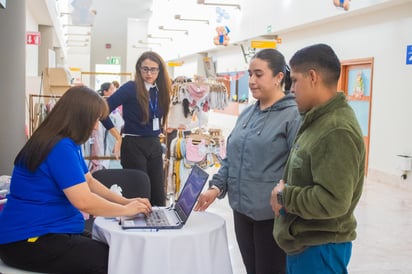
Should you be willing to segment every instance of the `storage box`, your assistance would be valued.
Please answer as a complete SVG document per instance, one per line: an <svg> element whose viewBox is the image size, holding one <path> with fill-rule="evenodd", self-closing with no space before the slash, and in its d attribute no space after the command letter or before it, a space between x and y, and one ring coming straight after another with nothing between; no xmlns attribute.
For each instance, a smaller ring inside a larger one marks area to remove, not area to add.
<svg viewBox="0 0 412 274"><path fill-rule="evenodd" d="M61 95L71 87L73 86L70 84L71 78L69 71L63 68L45 68L43 71L43 88L44 94L55 95Z"/></svg>

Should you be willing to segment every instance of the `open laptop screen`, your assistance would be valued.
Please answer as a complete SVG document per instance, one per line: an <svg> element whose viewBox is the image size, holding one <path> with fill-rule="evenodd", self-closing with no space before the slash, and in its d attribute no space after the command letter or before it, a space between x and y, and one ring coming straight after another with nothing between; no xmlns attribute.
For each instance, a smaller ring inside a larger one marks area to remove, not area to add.
<svg viewBox="0 0 412 274"><path fill-rule="evenodd" d="M180 194L176 204L175 208L177 212L182 219L184 223L187 219L198 198L209 175L209 174L197 166L194 166L192 171L189 176Z"/></svg>

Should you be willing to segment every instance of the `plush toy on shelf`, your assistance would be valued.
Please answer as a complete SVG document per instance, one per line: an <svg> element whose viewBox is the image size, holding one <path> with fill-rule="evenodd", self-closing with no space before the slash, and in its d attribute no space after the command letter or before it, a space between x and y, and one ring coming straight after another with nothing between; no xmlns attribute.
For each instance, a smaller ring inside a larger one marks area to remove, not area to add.
<svg viewBox="0 0 412 274"><path fill-rule="evenodd" d="M346 11L350 10L349 9L350 4L349 6L349 4L350 0L333 0L333 2L336 7L340 7L344 9Z"/></svg>
<svg viewBox="0 0 412 274"><path fill-rule="evenodd" d="M228 35L230 31L228 27L226 26L219 26L217 27L216 28L217 36L214 37L214 44L217 45L222 45L227 46L229 43L230 37L229 39Z"/></svg>

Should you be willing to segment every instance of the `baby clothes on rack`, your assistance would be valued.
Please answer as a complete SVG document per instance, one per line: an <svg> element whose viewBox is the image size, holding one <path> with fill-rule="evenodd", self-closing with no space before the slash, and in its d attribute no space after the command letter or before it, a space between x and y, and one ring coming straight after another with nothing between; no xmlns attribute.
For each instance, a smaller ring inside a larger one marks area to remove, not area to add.
<svg viewBox="0 0 412 274"><path fill-rule="evenodd" d="M170 144L170 154L167 187L167 192L175 194L175 198L177 199L180 192L187 177L194 165L196 165L204 169L219 167L225 153L225 140L221 134L221 129L211 129L207 132L203 132L200 130L184 131L179 130L176 138L173 139Z"/></svg>

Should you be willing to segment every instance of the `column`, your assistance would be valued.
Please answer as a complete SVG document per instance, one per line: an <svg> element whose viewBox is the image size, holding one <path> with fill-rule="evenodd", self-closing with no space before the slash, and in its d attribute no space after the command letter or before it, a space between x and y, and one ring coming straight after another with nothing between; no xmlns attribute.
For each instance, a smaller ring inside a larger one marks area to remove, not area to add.
<svg viewBox="0 0 412 274"><path fill-rule="evenodd" d="M13 162L18 152L26 142L25 129L25 108L26 104L25 93L25 83L26 79L25 74L25 23L26 19L25 8L26 0L7 0L6 9L0 9L0 84L0 163L0 174L7 175L11 175L13 167Z"/></svg>

